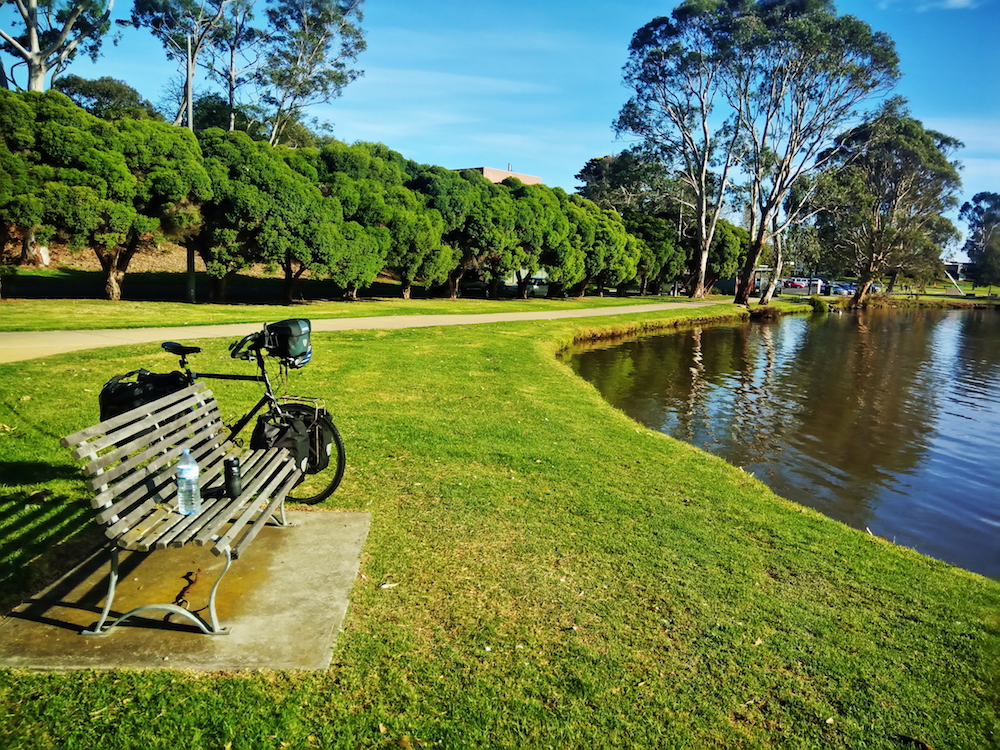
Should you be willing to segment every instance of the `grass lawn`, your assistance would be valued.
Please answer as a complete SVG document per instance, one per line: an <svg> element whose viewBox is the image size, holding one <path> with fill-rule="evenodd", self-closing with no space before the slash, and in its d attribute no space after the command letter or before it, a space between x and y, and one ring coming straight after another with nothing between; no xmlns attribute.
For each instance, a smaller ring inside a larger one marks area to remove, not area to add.
<svg viewBox="0 0 1000 750"><path fill-rule="evenodd" d="M1000 584L859 532L777 497L754 478L698 450L640 426L609 406L555 357L573 339L643 326L668 326L693 314L678 310L587 321L560 321L314 335L314 361L292 376L292 390L326 397L347 442L349 465L343 485L327 506L373 512L372 526L332 668L321 672L198 673L169 671L46 674L0 671L0 747L235 747L707 747L982 748L999 746ZM0 593L6 600L33 591L60 561L81 554L87 511L82 484L57 438L97 420L96 393L109 376L142 366L161 371L174 363L154 345L99 350L0 366L0 447L5 463L0 483ZM256 399L252 387L213 382L223 408L237 412ZM225 340L207 340L202 368L241 367L226 357ZM700 318L733 315L732 304L696 311Z"/></svg>
<svg viewBox="0 0 1000 750"><path fill-rule="evenodd" d="M46 299L20 299L0 300L0 332L42 330L85 330L99 328L126 328L235 323L258 323L294 317L317 319L404 315L468 314L546 310L571 310L587 308L688 301L682 297L620 297L610 296L547 300L425 299L371 298L355 302L327 301L301 302L285 306L242 304L189 304L178 302L128 301L115 302L93 299L52 300ZM727 296L718 300L732 301Z"/></svg>

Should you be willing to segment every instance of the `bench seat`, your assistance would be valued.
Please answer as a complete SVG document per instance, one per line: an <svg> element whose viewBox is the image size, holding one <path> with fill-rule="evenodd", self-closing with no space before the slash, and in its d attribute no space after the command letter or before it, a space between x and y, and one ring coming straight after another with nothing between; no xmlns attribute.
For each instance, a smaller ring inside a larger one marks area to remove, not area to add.
<svg viewBox="0 0 1000 750"><path fill-rule="evenodd" d="M109 541L111 564L108 595L99 622L84 634L104 634L133 615L156 609L182 615L207 634L227 634L229 630L219 626L215 609L216 591L233 561L243 553L268 521L285 527L284 501L287 494L301 479L302 473L286 449L249 450L238 447L228 439L214 395L203 383L198 383L61 439L76 460L85 460L84 472L96 512L95 522L101 524ZM133 609L106 625L117 583L119 549L145 553L189 544L210 547L213 554L225 557L226 562L210 593L207 620L175 603L152 603ZM177 511L176 463L185 448L199 463L202 504L200 512L184 516ZM236 456L241 462L242 490L237 498L225 496L223 461Z"/></svg>

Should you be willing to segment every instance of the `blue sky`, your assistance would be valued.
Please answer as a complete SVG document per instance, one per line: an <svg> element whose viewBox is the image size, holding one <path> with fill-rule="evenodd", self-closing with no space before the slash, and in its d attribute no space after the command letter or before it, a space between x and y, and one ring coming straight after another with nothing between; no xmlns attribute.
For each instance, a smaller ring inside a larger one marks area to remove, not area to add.
<svg viewBox="0 0 1000 750"><path fill-rule="evenodd" d="M620 81L632 33L652 18L669 13L676 3L633 0L366 0L364 27L369 45L356 64L365 74L331 104L313 108L312 115L332 123L334 136L345 141L380 141L416 161L452 168L490 166L540 176L547 185L576 189L575 175L588 159L620 151L629 144L616 140L610 126L629 94ZM964 198L982 190L1000 191L1000 44L1000 0L840 0L838 11L857 16L895 40L904 76L896 92L909 100L913 115L930 127L962 140L967 146L957 155L964 163ZM107 46L100 64L77 63L71 71L86 77L109 75L123 79L153 101L160 99L164 82L173 70L156 42L128 29L118 47ZM123 0L115 15L127 13Z"/></svg>

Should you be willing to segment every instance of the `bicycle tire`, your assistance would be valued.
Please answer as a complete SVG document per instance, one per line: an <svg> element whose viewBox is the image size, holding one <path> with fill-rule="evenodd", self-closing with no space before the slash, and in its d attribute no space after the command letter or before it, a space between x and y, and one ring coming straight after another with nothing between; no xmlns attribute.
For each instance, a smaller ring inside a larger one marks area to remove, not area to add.
<svg viewBox="0 0 1000 750"><path fill-rule="evenodd" d="M280 406L281 411L304 420L309 433L310 453L306 471L306 476L300 484L288 493L287 499L294 502L306 504L316 504L326 499L336 491L343 477L346 466L346 453L342 437L327 411L305 404L287 403ZM329 464L324 468L316 471L318 452L329 450ZM332 438L328 446L323 438L324 428ZM311 475L317 479L306 479Z"/></svg>

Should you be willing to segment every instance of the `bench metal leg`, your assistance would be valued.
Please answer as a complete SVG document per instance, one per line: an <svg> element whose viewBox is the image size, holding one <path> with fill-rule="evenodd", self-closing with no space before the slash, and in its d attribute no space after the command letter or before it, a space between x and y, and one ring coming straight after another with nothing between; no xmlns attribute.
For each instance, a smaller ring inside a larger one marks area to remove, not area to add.
<svg viewBox="0 0 1000 750"><path fill-rule="evenodd" d="M115 627L133 616L147 611L158 610L182 616L188 619L204 633L210 635L228 635L231 631L227 628L220 627L215 608L216 596L221 581L232 565L232 556L228 549L225 553L226 562L223 569L216 580L211 590L208 605L209 622L207 622L195 612L190 611L175 604L148 604L137 607L124 614L105 626L113 602L119 575L119 554L117 546L111 546L111 566L108 591L104 608L96 625L91 629L82 631L81 635L106 635Z"/></svg>

